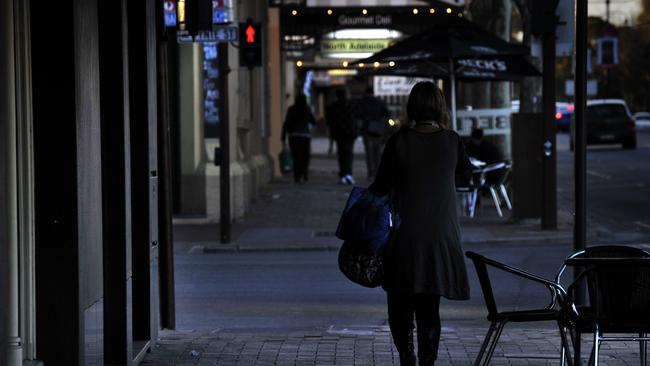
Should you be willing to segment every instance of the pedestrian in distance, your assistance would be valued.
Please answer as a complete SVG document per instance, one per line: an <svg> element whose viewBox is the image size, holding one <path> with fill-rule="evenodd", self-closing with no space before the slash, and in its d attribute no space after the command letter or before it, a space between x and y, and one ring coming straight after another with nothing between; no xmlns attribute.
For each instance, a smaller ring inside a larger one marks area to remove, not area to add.
<svg viewBox="0 0 650 366"><path fill-rule="evenodd" d="M293 161L294 182L299 183L302 181L308 181L308 173L311 150L311 128L315 123L315 119L303 93L296 95L294 104L288 108L282 130L281 136L283 145L285 145L288 137L288 142Z"/></svg>
<svg viewBox="0 0 650 366"><path fill-rule="evenodd" d="M407 116L412 125L403 127L389 138L382 156L376 177L369 190L378 195L391 195L400 221L399 227L393 232L390 242L383 253L384 273L384 282L382 286L387 293L389 323L394 343L399 353L401 366L414 366L419 359L419 366L432 366L436 362L441 330L439 307L441 296L453 300L464 300L469 298L469 286L461 243L459 222L457 214L455 176L459 174L466 176L470 175L472 167L459 135L449 128L450 120L443 94L437 86L430 82L419 82L412 88L407 104ZM418 354L416 359L413 340L414 316L417 327Z"/></svg>
<svg viewBox="0 0 650 366"><path fill-rule="evenodd" d="M362 122L361 132L362 134L366 158L368 180L371 181L375 175L377 170L382 152L385 132L388 121L389 112L384 102L380 99L374 96L372 87L368 87L363 98L359 101L358 110L358 115Z"/></svg>
<svg viewBox="0 0 650 366"><path fill-rule="evenodd" d="M358 129L351 106L347 98L347 93L343 88L336 90L336 101L328 105L326 109L326 118L329 128L331 137L336 141L339 169L339 184L356 184L353 175L353 154L354 144L358 134Z"/></svg>

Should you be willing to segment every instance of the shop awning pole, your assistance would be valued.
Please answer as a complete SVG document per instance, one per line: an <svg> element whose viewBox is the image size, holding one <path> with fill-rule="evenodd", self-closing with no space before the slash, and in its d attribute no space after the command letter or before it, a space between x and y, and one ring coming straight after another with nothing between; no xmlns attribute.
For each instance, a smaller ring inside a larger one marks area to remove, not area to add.
<svg viewBox="0 0 650 366"><path fill-rule="evenodd" d="M455 73L454 62L453 58L449 58L449 67L450 73L449 77L450 83L451 105L451 127L453 130L457 130L456 105L456 86Z"/></svg>

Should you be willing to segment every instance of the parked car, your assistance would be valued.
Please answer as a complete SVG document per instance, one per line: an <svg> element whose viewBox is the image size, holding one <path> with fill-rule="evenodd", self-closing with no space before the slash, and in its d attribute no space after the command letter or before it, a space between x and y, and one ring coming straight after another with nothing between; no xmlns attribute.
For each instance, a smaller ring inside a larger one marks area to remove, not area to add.
<svg viewBox="0 0 650 366"><path fill-rule="evenodd" d="M599 99L587 101L585 118L586 122L586 134L587 144L604 144L621 143L625 149L635 149L637 145L635 126L635 121L630 112L624 100L620 99ZM575 124L571 125L572 138L570 142L570 147L572 151L574 147L575 130Z"/></svg>
<svg viewBox="0 0 650 366"><path fill-rule="evenodd" d="M634 116L636 123L636 129L639 130L646 129L650 129L650 112L637 112Z"/></svg>
<svg viewBox="0 0 650 366"><path fill-rule="evenodd" d="M574 106L572 103L564 102L556 102L556 111L555 118L557 125L558 130L569 131L573 120L574 112ZM511 100L511 107L512 113L519 113L520 102L519 100Z"/></svg>
<svg viewBox="0 0 650 366"><path fill-rule="evenodd" d="M555 117L557 124L558 130L569 131L574 117L574 104L565 102L556 102L556 112Z"/></svg>

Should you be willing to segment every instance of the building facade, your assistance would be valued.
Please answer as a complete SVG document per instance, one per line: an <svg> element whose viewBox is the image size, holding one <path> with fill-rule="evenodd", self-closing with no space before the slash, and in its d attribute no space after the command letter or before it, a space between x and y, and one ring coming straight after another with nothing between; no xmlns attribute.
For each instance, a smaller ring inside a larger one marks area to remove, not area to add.
<svg viewBox="0 0 650 366"><path fill-rule="evenodd" d="M173 277L172 212L195 214L209 222L219 217L218 170L213 163L212 149L220 140L205 134L204 57L201 44L179 44L164 23L162 0L63 0L58 2L11 0L0 2L0 169L0 365L136 365L157 339L158 329L175 327ZM241 216L259 188L271 179L273 166L269 152L269 140L279 138L279 127L272 127L270 108L267 60L262 67L250 70L239 67L236 47L229 46L228 98L233 216ZM268 26L266 5L257 1L238 1L233 9L234 20L253 18Z"/></svg>

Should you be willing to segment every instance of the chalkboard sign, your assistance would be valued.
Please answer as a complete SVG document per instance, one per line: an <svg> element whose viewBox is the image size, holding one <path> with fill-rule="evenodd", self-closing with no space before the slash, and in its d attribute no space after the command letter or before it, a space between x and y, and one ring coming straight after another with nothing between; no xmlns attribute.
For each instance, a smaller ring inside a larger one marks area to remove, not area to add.
<svg viewBox="0 0 650 366"><path fill-rule="evenodd" d="M204 57L203 66L204 76L203 80L204 102L204 132L205 138L219 138L219 85L218 80L219 76L217 46L217 43L211 42L202 43Z"/></svg>

